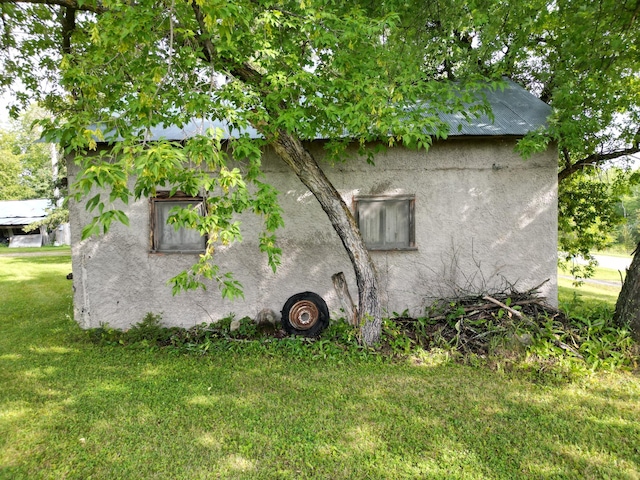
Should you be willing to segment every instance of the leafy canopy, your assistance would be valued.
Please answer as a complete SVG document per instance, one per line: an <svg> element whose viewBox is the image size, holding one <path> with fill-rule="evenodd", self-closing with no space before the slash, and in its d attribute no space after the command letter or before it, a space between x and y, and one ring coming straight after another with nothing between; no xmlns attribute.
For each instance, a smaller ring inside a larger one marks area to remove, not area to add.
<svg viewBox="0 0 640 480"><path fill-rule="evenodd" d="M561 209L561 226L587 231L594 226L614 225L611 190L589 188L588 175L574 175L585 168L638 152L640 110L638 1L627 0L555 0L485 0L352 2L247 0L241 1L143 1L130 5L115 1L15 2L0 0L3 23L1 84L8 85L20 78L26 93L17 92L18 100L40 98L67 123L59 125L58 138L72 149L89 152L106 130L123 139L122 152L129 152L129 160L105 166L105 157L80 162L89 182L115 188L114 197L98 201L103 207L90 231L108 226L111 201L149 193L152 183L207 190L203 172L237 169L248 191L243 209L252 209L257 200L261 216L272 214L266 222L264 247L274 265L278 263L272 228L280 223L275 192L260 184L260 149L282 130L302 138L327 137L329 154L340 159L348 136L362 142L383 138L386 145L401 141L414 146L428 146L432 138L447 134L433 114L435 110L460 110L470 81L511 76L555 108L548 129L519 143L524 156L555 141L560 151ZM141 164L134 161L148 128L161 123L183 125L192 119L222 119L235 129L235 138L221 146L219 132L209 132L179 153L184 144L160 146ZM595 237L588 234L566 243L573 234L561 235L562 248L576 255L594 246ZM132 172L145 178L131 193L124 186ZM252 125L262 133L262 141L240 135ZM594 206L602 216L579 213L581 201ZM206 158L210 165L191 174L182 173ZM232 227L229 217L221 224L218 236ZM260 201L253 192L256 186L261 189ZM458 80L457 87L441 80ZM99 123L103 131L87 127Z"/></svg>

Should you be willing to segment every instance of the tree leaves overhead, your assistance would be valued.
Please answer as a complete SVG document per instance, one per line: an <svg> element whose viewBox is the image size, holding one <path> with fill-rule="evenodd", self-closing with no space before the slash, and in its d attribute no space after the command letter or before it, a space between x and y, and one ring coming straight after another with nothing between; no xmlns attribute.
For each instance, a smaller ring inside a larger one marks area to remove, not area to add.
<svg viewBox="0 0 640 480"><path fill-rule="evenodd" d="M48 100L58 109L89 113L81 123L109 120L120 134L162 122L182 124L194 117L226 118L241 127L253 121L275 132L281 128L307 138L315 136L340 137L347 133L367 139L391 131L403 133L407 123L397 108L428 98L434 108L461 107L452 89L430 80L513 77L554 107L553 127L545 138L559 141L563 169L570 173L613 152L632 153L637 143L640 89L638 83L639 58L638 2L610 0L501 1L351 2L335 4L317 1L216 1L198 2L145 0L132 6L110 1L77 3L72 46L63 60L60 52L66 30L63 19L70 1L41 4L2 2L4 85L20 78L32 93L48 93L59 81L72 95ZM436 121L435 133L444 133Z"/></svg>
<svg viewBox="0 0 640 480"><path fill-rule="evenodd" d="M381 139L390 144L401 141L410 146L428 146L434 137L444 137L449 132L436 113L466 111L471 97L467 89L487 85L472 71L455 84L441 82L424 59L432 57L430 43L410 42L416 28L408 23L414 7L392 2L373 6L366 2L328 2L317 0L274 1L270 0L211 1L141 0L133 4L112 0L98 2L51 1L44 4L28 1L16 3L1 0L3 24L3 85L12 85L19 78L32 98L36 98L57 114L57 121L44 126L68 151L88 153L96 149L99 141L119 140L114 151L117 161L101 155L78 158L81 167L77 187L79 195L88 194L95 185L110 191L92 202L97 214L86 234L101 231L120 216L114 202L152 195L159 186L208 196L208 217L215 216L215 222L202 222L201 229L211 239L240 239L233 217L248 209L263 217L265 230L260 237L260 248L267 253L271 267L276 267L280 253L272 233L283 223L274 190L261 181L260 158L263 146L286 133L298 139L327 138L329 155L342 159L347 138L358 139L363 149L369 141ZM150 130L158 125L184 127L216 119L228 127L233 137L223 145L215 128L178 143L160 141L150 146L146 141ZM200 265L198 272L213 272ZM234 184L226 184L232 171ZM129 178L136 179L130 191ZM482 101L473 108L483 110ZM207 255L214 249L211 240Z"/></svg>
<svg viewBox="0 0 640 480"><path fill-rule="evenodd" d="M554 106L555 113L551 134L559 139L565 168L595 153L603 154L637 145L636 136L640 123L639 111L640 91L638 77L640 70L640 29L638 24L639 2L602 0L597 2L567 0L558 2L555 8L550 8L539 28L541 40L532 45L528 55L539 60L527 69L522 67L517 74L523 80L536 81L540 84L542 98Z"/></svg>
<svg viewBox="0 0 640 480"><path fill-rule="evenodd" d="M1 3L9 22L4 27L10 41L3 46L6 53L13 48L12 61L6 63L7 71L19 72L24 78L39 72L38 77L61 75L60 82L71 95L62 99L49 96L51 106L76 116L85 113L78 123L109 121L119 134L126 137L128 131L168 122L181 125L195 117L224 118L241 127L250 122L260 124L274 132L281 128L305 138L351 135L367 138L406 131L402 107L429 99L431 114L438 108L460 109L462 103L451 87L432 82L423 59L432 56L432 52L415 50L428 45L416 44L407 49L406 40L411 31L405 24L409 10L391 11L395 5L373 9L353 3L336 6L317 1L291 1L186 2L144 0L132 6L106 1L100 4L103 14L77 13L72 48L60 58L61 27L56 20L66 11L58 6ZM47 41L36 33L18 41L16 30L52 32ZM95 10L95 4L83 3L77 8ZM40 61L45 51L48 59L58 58L59 62ZM436 133L443 133L442 126L437 124Z"/></svg>

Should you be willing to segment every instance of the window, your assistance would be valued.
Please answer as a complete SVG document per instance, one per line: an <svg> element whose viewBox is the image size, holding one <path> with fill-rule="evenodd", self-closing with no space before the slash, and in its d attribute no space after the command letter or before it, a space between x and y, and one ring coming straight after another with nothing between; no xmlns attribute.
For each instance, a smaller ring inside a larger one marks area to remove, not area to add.
<svg viewBox="0 0 640 480"><path fill-rule="evenodd" d="M414 196L362 196L355 199L356 220L367 247L371 250L402 250L415 249L415 239L414 208L415 200Z"/></svg>
<svg viewBox="0 0 640 480"><path fill-rule="evenodd" d="M158 195L150 200L151 206L150 210L151 216L151 252L173 253L204 252L207 239L196 230L181 227L177 231L173 224L168 224L167 221L174 207L195 207L200 213L204 213L204 199L200 197L191 197L178 193L169 198L169 192L158 192Z"/></svg>

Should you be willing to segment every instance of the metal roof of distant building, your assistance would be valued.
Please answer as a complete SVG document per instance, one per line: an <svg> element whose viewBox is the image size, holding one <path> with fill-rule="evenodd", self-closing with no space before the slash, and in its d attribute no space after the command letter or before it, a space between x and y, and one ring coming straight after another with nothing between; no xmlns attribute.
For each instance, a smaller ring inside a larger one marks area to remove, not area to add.
<svg viewBox="0 0 640 480"><path fill-rule="evenodd" d="M51 201L47 199L36 199L32 200L0 201L0 225L7 226L18 226L27 225L46 217L47 213L46 210L51 207Z"/></svg>
<svg viewBox="0 0 640 480"><path fill-rule="evenodd" d="M551 111L551 107L511 80L507 80L504 90L484 91L494 118L484 115L473 118L466 119L463 114L452 114L440 113L440 118L450 126L449 136L523 136L542 127L546 126L546 120ZM253 127L240 131L229 127L227 123L219 120L195 119L181 127L160 125L152 128L149 134L145 137L147 141L166 140L180 141L198 134L204 134L208 128L220 129L225 139L244 134L248 134L250 138L261 138L260 134ZM104 134L111 141L115 140Z"/></svg>

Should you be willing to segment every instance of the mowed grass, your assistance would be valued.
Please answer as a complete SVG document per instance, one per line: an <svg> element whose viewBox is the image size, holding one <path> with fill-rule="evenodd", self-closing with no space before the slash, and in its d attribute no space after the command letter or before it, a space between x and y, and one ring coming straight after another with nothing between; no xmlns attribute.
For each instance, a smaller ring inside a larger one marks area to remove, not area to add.
<svg viewBox="0 0 640 480"><path fill-rule="evenodd" d="M599 267L595 267L593 277L584 280L582 284L578 286L574 285L574 281L565 270L559 269L558 272L559 299L561 304L569 302L575 297L585 299L589 301L596 301L605 303L614 307L621 289L621 283L626 273L618 270Z"/></svg>
<svg viewBox="0 0 640 480"><path fill-rule="evenodd" d="M0 246L0 255L8 255L20 253L28 253L33 255L37 255L44 252L47 253L57 253L61 255L70 255L70 246L54 246L32 247L18 247L10 248L4 244Z"/></svg>
<svg viewBox="0 0 640 480"><path fill-rule="evenodd" d="M226 478L233 479L472 478L610 478L631 479L640 477L640 378L630 373L600 375L575 383L532 383L516 373L504 373L452 363L440 354L419 365L409 362L395 363L374 358L345 360L299 359L288 353L258 353L249 349L200 356L91 344L71 319L71 282L64 278L70 270L69 257L0 258L0 478L5 479Z"/></svg>
<svg viewBox="0 0 640 480"><path fill-rule="evenodd" d="M608 304L613 308L614 307L620 291L620 287L604 285L600 285L589 283L585 283L579 286L575 286L571 280L559 278L558 281L559 299L560 303L571 302L574 298L600 302Z"/></svg>

